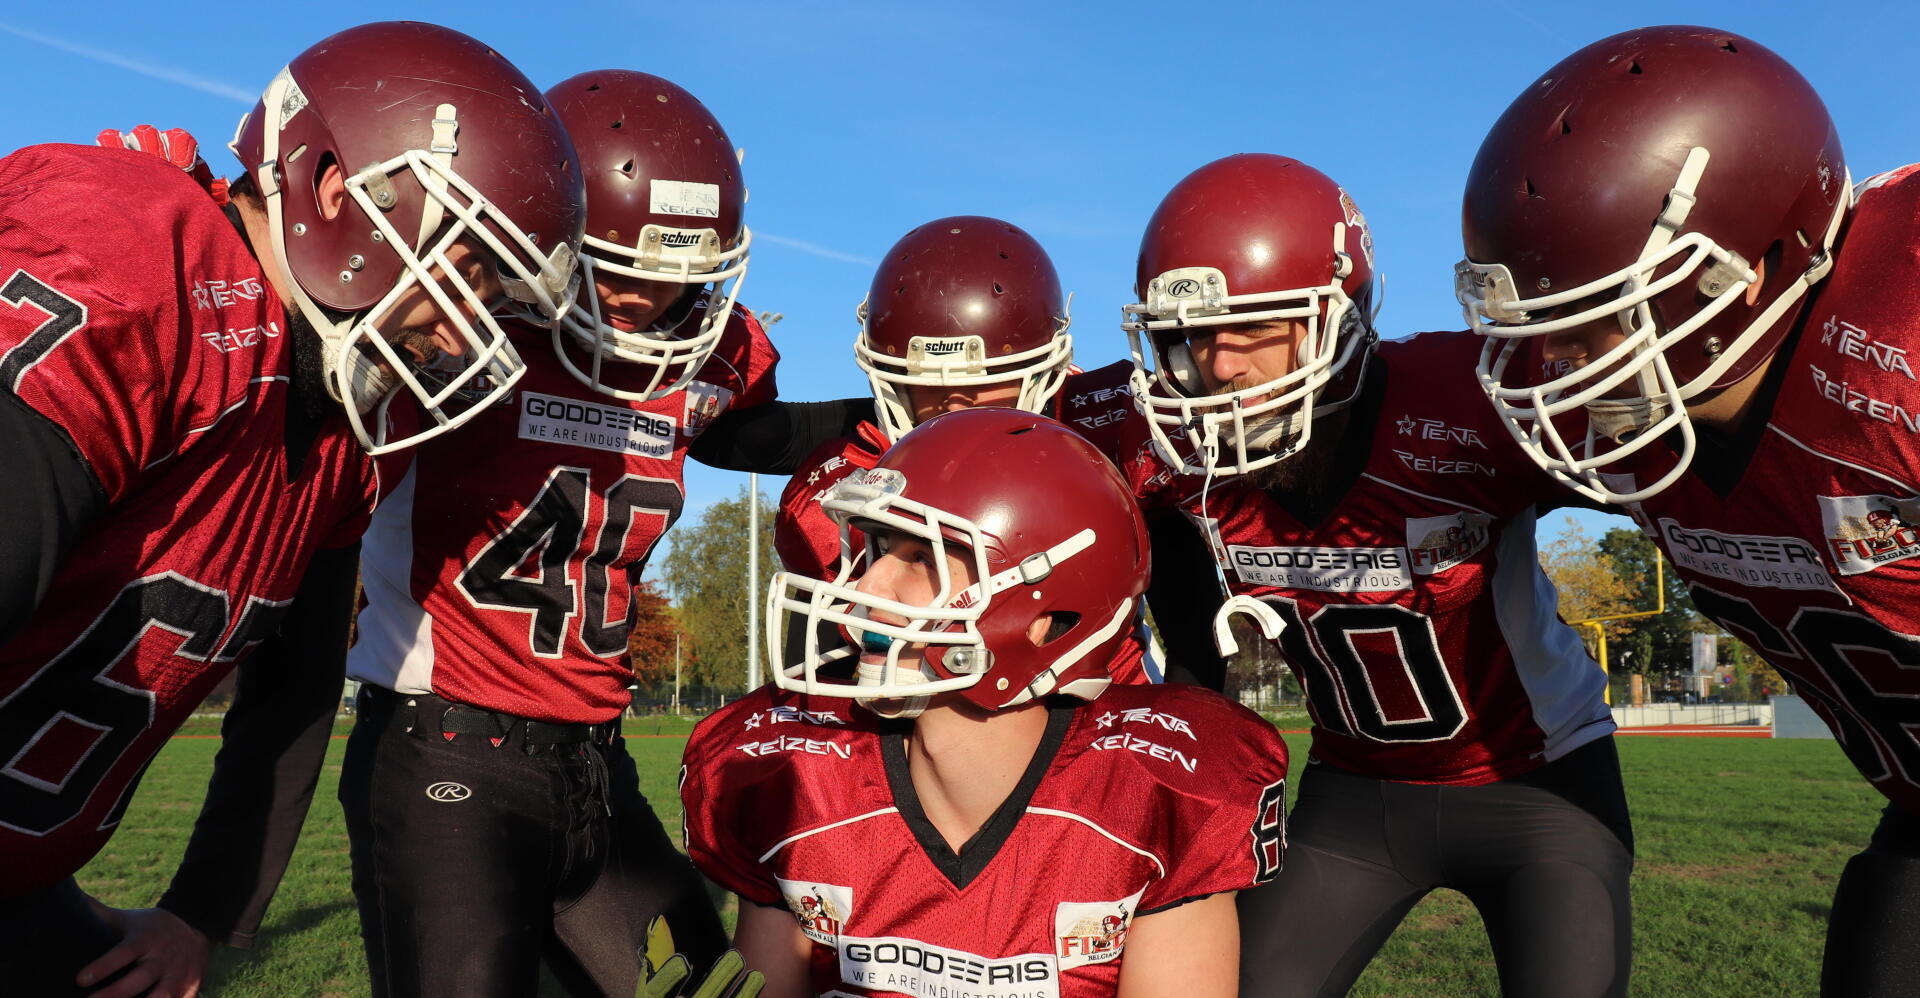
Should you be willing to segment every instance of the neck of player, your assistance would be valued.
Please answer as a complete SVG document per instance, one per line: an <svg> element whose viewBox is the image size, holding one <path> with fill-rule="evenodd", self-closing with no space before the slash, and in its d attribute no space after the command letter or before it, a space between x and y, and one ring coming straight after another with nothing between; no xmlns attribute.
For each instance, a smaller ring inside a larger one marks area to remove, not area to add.
<svg viewBox="0 0 1920 998"><path fill-rule="evenodd" d="M905 741L910 777L925 814L955 854L972 838L1016 788L1042 739L1049 716L1043 700L1001 711L986 711L956 697L944 704L938 700L918 717Z"/></svg>

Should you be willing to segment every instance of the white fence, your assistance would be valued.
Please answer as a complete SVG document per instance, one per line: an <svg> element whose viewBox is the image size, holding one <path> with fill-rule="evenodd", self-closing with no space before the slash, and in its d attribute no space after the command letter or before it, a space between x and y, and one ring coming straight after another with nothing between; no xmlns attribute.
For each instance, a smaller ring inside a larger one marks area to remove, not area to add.
<svg viewBox="0 0 1920 998"><path fill-rule="evenodd" d="M1637 707L1613 707L1612 712L1616 723L1622 728L1648 727L1674 725L1735 725L1772 726L1774 719L1774 707L1770 704L1739 703L1694 705L1660 704Z"/></svg>

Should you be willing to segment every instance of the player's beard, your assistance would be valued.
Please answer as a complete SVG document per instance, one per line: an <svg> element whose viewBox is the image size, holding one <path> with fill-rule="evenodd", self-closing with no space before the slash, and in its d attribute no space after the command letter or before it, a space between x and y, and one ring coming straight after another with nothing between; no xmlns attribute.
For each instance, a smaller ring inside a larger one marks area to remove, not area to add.
<svg viewBox="0 0 1920 998"><path fill-rule="evenodd" d="M1312 434L1303 450L1273 464L1248 473L1250 481L1261 490L1299 498L1317 506L1324 493L1335 485L1330 479L1335 463L1335 456L1342 443L1351 420L1352 406L1342 406L1334 411L1312 419Z"/></svg>
<svg viewBox="0 0 1920 998"><path fill-rule="evenodd" d="M290 385L294 410L308 420L318 421L340 413L340 403L331 397L327 389L323 346L317 329L300 309L290 309L287 314L289 334L292 338L293 365L290 374Z"/></svg>

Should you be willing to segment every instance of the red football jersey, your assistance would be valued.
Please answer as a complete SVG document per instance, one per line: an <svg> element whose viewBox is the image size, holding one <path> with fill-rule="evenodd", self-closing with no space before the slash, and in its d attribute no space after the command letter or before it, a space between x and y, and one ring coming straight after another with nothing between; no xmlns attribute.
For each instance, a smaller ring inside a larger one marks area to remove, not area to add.
<svg viewBox="0 0 1920 998"><path fill-rule="evenodd" d="M478 417L459 433L438 437L412 450L412 464L368 530L362 566L365 601L349 663L350 676L404 693L427 693L497 711L557 723L600 723L618 716L629 701L630 668L623 660L630 626L631 582L683 507L683 468L689 446L721 413L774 401L777 353L750 312L737 308L714 352L687 388L655 401L629 402L595 392L551 361L550 333L516 329L516 347L532 363L509 401Z"/></svg>
<svg viewBox="0 0 1920 998"><path fill-rule="evenodd" d="M1055 700L1042 743L1014 793L958 856L923 814L908 773L901 724L884 724L862 709L764 688L703 720L687 746L682 783L689 853L703 873L751 903L788 908L813 944L813 984L821 995L1000 998L1089 998L1114 994L1131 919L1214 893L1248 888L1277 874L1283 857L1286 748L1271 724L1217 694L1192 686L1114 686L1093 702Z"/></svg>
<svg viewBox="0 0 1920 998"><path fill-rule="evenodd" d="M821 445L805 458L782 491L775 527L774 546L785 571L811 578L833 578L841 555L840 529L826 514L819 502L831 486L856 471L874 468L889 445L883 430L871 423L862 423L855 435L838 438ZM1053 417L1074 428L1110 457L1118 452L1133 409L1128 381L1132 364L1122 361L1096 370L1069 374L1058 396ZM1160 682L1162 668L1145 653L1152 638L1142 618L1125 638L1110 667L1116 683L1131 684ZM855 530L851 542L861 544L860 535Z"/></svg>
<svg viewBox="0 0 1920 998"><path fill-rule="evenodd" d="M221 210L182 171L146 153L75 146L35 146L0 161L0 383L68 433L105 493L109 504L69 553L29 625L0 649L0 862L0 897L56 883L82 866L111 835L147 763L190 712L248 650L276 632L316 549L350 543L363 527L377 490L373 464L339 419L329 421L295 469L285 453L291 355L286 315L258 264Z"/></svg>
<svg viewBox="0 0 1920 998"><path fill-rule="evenodd" d="M1138 429L1126 470L1144 504L1176 502L1208 535L1230 592L1258 597L1286 621L1278 646L1306 693L1313 720L1312 758L1370 777L1401 782L1473 785L1517 776L1615 730L1604 696L1605 677L1557 612L1557 595L1537 564L1534 503L1552 500L1560 489L1513 444L1480 393L1473 372L1480 340L1463 331L1380 343L1375 358L1385 382L1365 468L1321 523L1305 523L1245 477L1217 480L1203 492L1201 479L1172 476Z"/></svg>
<svg viewBox="0 0 1920 998"><path fill-rule="evenodd" d="M1911 355L1920 348L1920 274L1912 260L1920 233L1920 164L1867 180L1847 225L1832 273L1814 291L1803 327L1789 349L1776 398L1747 464L1724 495L1706 482L1711 456L1703 452L1693 468L1662 493L1628 508L1632 516L1662 546L1702 613L1761 653L1828 722L1853 763L1881 792L1911 812L1920 813L1920 527L1920 393ZM1648 458L1656 467L1671 467L1671 453Z"/></svg>

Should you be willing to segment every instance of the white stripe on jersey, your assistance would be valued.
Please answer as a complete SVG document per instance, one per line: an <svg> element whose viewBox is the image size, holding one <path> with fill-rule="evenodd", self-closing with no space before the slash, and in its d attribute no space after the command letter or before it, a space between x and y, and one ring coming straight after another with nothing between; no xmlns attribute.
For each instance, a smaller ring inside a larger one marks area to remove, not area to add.
<svg viewBox="0 0 1920 998"><path fill-rule="evenodd" d="M1540 566L1535 545L1536 508L1530 507L1502 522L1494 572L1487 594L1493 601L1496 619L1545 742L1544 758L1550 762L1591 741L1611 734L1616 726L1603 699L1607 677L1588 654L1574 628L1558 619L1557 593Z"/></svg>
<svg viewBox="0 0 1920 998"><path fill-rule="evenodd" d="M1910 493L1920 493L1919 489L1879 471L1817 451L1798 440L1775 425L1769 423L1767 429L1808 453L1825 460L1842 465L1883 480L1905 490Z"/></svg>
<svg viewBox="0 0 1920 998"><path fill-rule="evenodd" d="M1167 876L1164 862L1156 855L1124 841L1092 820L1082 815L1067 811L1041 807L1030 807L1026 808L1026 813L1045 815L1067 819L1081 823L1114 842L1132 851L1153 861L1163 877Z"/></svg>
<svg viewBox="0 0 1920 998"><path fill-rule="evenodd" d="M410 590L413 548L412 524L418 462L413 461L392 494L378 506L371 519L362 548L361 575L366 607L358 615L357 638L348 655L348 677L405 694L432 694L433 650L430 618Z"/></svg>
<svg viewBox="0 0 1920 998"><path fill-rule="evenodd" d="M898 813L898 807L887 807L832 823L791 836L778 842L764 854L760 856L756 862L764 864L773 856L790 844L810 836L879 816Z"/></svg>

